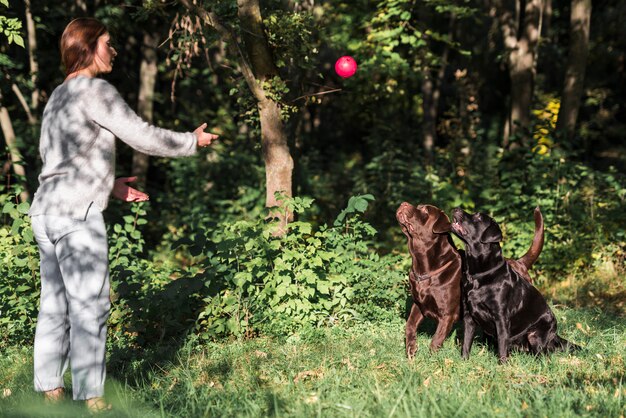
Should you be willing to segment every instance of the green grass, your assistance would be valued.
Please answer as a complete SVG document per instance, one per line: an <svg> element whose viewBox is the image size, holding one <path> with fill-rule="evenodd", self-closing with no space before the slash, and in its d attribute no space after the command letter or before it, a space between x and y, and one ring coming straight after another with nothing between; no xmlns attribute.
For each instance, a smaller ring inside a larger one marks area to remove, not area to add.
<svg viewBox="0 0 626 418"><path fill-rule="evenodd" d="M623 417L625 413L624 360L626 352L626 326L622 317L608 315L597 309L557 310L561 335L583 346L584 350L574 355L561 353L538 358L522 353L514 353L507 364L500 366L495 355L486 345L475 342L470 360L461 360L455 331L437 354L431 354L427 348L431 336L423 332L418 335L419 350L415 360L410 362L404 357L403 322L360 325L348 329L338 328L309 330L286 338L258 338L252 340L205 344L190 342L169 356L166 350L147 352L126 362L114 361L107 385L107 396L115 410L102 416L137 417L271 416L284 417L564 417L574 416ZM0 392L12 392L0 400L0 417L73 417L87 415L82 405L69 401L57 406L45 405L32 389L32 349L15 347L2 354L0 361Z"/></svg>

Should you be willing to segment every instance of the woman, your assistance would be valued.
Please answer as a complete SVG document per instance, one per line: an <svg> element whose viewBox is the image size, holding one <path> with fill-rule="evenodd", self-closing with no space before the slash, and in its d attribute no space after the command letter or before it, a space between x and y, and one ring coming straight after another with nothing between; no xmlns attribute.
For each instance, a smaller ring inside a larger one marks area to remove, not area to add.
<svg viewBox="0 0 626 418"><path fill-rule="evenodd" d="M80 18L68 23L60 42L62 61L66 69L66 79L51 95L43 114L40 148L43 165L37 190L29 213L40 252L42 289L34 346L34 388L44 393L48 400L59 400L63 395L63 373L71 363L73 395L74 400L85 400L88 408L93 411L110 408L104 400L106 324L110 309L107 237L102 212L107 206L109 195L125 201L146 201L149 196L126 185L134 178L114 179L115 165L115 136L145 154L170 157L188 156L196 153L198 147L208 146L218 136L204 131L205 123L192 132L180 133L158 128L143 121L132 111L112 85L96 76L111 71L116 52L110 44L110 36L105 26L94 18Z"/></svg>

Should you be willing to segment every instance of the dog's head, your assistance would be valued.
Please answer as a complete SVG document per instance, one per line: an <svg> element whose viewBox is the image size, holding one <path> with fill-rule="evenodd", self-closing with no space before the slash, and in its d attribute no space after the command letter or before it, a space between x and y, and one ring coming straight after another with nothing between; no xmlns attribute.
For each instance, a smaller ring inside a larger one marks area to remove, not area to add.
<svg viewBox="0 0 626 418"><path fill-rule="evenodd" d="M442 234L445 234L451 231L451 224L446 214L440 209L431 205L423 205L413 206L405 201L398 208L396 214L397 219L402 228L403 233L407 236L410 245L412 238L421 241L429 242L437 238Z"/></svg>
<svg viewBox="0 0 626 418"><path fill-rule="evenodd" d="M502 233L500 228L494 220L486 214L478 213L471 215L459 208L453 209L453 222L451 226L452 231L467 244L473 247L488 244L494 244L502 241Z"/></svg>

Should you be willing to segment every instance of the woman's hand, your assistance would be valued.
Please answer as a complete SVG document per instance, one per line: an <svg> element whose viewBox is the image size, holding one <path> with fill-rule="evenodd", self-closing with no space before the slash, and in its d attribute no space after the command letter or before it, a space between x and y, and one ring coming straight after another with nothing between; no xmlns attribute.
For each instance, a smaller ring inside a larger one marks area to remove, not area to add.
<svg viewBox="0 0 626 418"><path fill-rule="evenodd" d="M218 135L210 133L205 133L204 130L207 126L207 123L203 123L202 125L197 128L194 132L197 138L198 147L205 147L211 144L211 142L219 137Z"/></svg>
<svg viewBox="0 0 626 418"><path fill-rule="evenodd" d="M114 197L120 200L127 202L141 202L149 200L149 196L146 194L127 185L127 183L133 182L137 180L137 177L123 177L115 180L113 189L112 193Z"/></svg>

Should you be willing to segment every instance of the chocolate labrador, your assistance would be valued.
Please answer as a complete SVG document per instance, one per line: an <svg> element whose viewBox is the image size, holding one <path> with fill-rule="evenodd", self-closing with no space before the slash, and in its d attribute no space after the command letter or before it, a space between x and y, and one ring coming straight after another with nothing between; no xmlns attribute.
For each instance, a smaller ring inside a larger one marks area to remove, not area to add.
<svg viewBox="0 0 626 418"><path fill-rule="evenodd" d="M435 351L440 348L453 325L460 318L462 259L450 237L451 224L446 214L437 207L429 205L419 205L415 207L404 201L395 214L408 241L408 246L412 259L412 266L409 273L409 284L413 302L405 330L406 351L408 358L413 358L416 351L416 329L426 316L439 322L429 348Z"/></svg>
<svg viewBox="0 0 626 418"><path fill-rule="evenodd" d="M463 358L468 359L477 325L481 327L485 333L497 341L499 359L502 363L507 360L510 348L515 347L537 354L544 354L559 350L571 350L580 348L557 335L557 321L543 296L525 277L503 258L501 249L502 233L495 221L487 215L480 213L470 215L456 207L453 212L452 230L465 244L465 259L466 269L463 279L463 320L465 329L462 352ZM538 207L535 211L535 220L540 212ZM530 258L538 256L533 253Z"/></svg>
<svg viewBox="0 0 626 418"><path fill-rule="evenodd" d="M433 352L440 348L451 329L453 324L460 316L462 264L462 251L456 249L450 237L451 224L446 214L437 207L430 205L420 205L416 207L404 201L397 210L396 216L408 241L408 246L412 259L412 265L409 275L409 284L413 302L405 330L406 354L412 359L416 351L416 329L425 317L433 319L439 323L430 345ZM528 252L518 260L507 259L508 263L525 279L531 281L528 271L541 252L544 240L543 220L540 211L535 211L535 234Z"/></svg>

